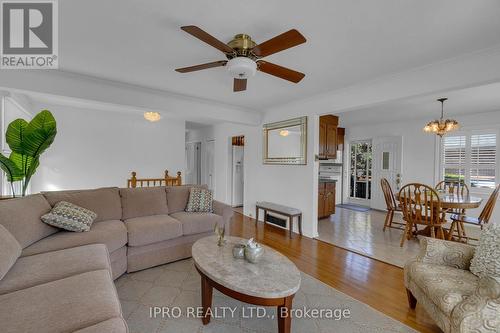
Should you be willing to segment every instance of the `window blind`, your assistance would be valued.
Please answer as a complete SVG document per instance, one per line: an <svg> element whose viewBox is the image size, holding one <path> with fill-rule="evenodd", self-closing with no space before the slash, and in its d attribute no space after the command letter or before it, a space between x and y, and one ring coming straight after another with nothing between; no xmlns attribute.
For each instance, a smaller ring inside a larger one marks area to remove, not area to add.
<svg viewBox="0 0 500 333"><path fill-rule="evenodd" d="M463 181L465 176L466 154L466 136L447 136L443 138L443 155L444 181L458 181L459 179Z"/></svg>
<svg viewBox="0 0 500 333"><path fill-rule="evenodd" d="M471 154L470 167L470 181L471 187L484 188L495 188L495 178L496 164L497 138L496 134L492 133L490 134L477 134L471 135Z"/></svg>

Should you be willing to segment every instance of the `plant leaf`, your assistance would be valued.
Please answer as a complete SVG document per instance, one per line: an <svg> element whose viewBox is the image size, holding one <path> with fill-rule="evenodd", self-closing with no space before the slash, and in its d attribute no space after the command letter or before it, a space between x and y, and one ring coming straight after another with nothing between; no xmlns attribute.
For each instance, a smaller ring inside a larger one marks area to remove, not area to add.
<svg viewBox="0 0 500 333"><path fill-rule="evenodd" d="M22 195L24 196L26 192L28 185L31 179L31 178L36 171L40 163L39 164L39 159L38 157L34 158L29 157L32 159L29 161L29 165L26 172L25 173L25 178L24 185L22 191Z"/></svg>
<svg viewBox="0 0 500 333"><path fill-rule="evenodd" d="M9 159L19 168L25 177L26 177L29 169L35 167L35 171L38 166L37 163L39 164L38 162L38 158L34 158L30 156L26 155L24 155L14 152L13 151L10 155Z"/></svg>
<svg viewBox="0 0 500 333"><path fill-rule="evenodd" d="M6 141L9 146L11 150L21 154L24 152L23 147L23 142L26 130L28 126L28 122L23 119L16 119L10 123L7 129L6 134Z"/></svg>
<svg viewBox="0 0 500 333"><path fill-rule="evenodd" d="M0 168L6 173L7 179L9 182L13 182L22 180L24 178L24 174L21 169L17 167L16 163L2 154L0 152Z"/></svg>
<svg viewBox="0 0 500 333"><path fill-rule="evenodd" d="M56 126L56 122L51 112L47 110L43 110L32 119L26 128L24 135L22 146L25 154L36 158L40 156L53 142L57 132Z"/></svg>

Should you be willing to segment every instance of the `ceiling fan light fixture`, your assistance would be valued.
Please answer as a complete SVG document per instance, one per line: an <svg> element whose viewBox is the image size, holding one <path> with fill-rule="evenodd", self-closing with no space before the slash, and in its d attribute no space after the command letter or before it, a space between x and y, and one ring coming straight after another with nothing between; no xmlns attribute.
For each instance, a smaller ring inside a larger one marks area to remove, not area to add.
<svg viewBox="0 0 500 333"><path fill-rule="evenodd" d="M257 68L256 62L249 58L245 57L236 57L229 60L226 65L226 68L233 78L240 79L246 79L250 77L255 75Z"/></svg>

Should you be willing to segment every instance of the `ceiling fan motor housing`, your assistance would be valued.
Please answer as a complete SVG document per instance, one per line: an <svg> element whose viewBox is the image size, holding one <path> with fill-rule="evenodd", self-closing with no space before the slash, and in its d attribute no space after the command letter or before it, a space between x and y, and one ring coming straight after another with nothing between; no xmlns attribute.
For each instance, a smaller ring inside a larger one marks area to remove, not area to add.
<svg viewBox="0 0 500 333"><path fill-rule="evenodd" d="M249 58L245 57L236 57L229 60L226 65L226 69L227 69L233 78L240 79L245 79L255 75L257 68L256 62Z"/></svg>

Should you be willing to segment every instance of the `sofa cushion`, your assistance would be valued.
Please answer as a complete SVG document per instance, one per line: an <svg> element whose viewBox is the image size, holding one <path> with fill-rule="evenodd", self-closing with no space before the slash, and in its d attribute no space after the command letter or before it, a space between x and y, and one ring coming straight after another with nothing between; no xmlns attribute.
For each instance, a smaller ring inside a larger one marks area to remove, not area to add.
<svg viewBox="0 0 500 333"><path fill-rule="evenodd" d="M97 215L97 214L87 209L65 201L61 201L57 203L49 213L42 215L41 220L45 223L64 230L76 232L82 232L89 231L91 226Z"/></svg>
<svg viewBox="0 0 500 333"><path fill-rule="evenodd" d="M500 248L499 244L500 240L500 224L496 223L489 223L481 233L478 246L472 259L470 269L472 273L479 277L492 277L500 281Z"/></svg>
<svg viewBox="0 0 500 333"><path fill-rule="evenodd" d="M213 202L212 196L212 192L208 189L192 187L194 188L191 188L187 206L185 210L187 212L206 212L213 213L212 201Z"/></svg>
<svg viewBox="0 0 500 333"><path fill-rule="evenodd" d="M79 233L62 231L45 238L23 250L22 256L25 256L54 251L90 244L105 244L110 253L124 246L127 242L127 230L122 221L112 220L93 224L89 232Z"/></svg>
<svg viewBox="0 0 500 333"><path fill-rule="evenodd" d="M116 291L108 270L98 270L77 275L6 294L0 296L0 320L2 332L7 333L21 332L26 333L47 333L70 332L88 327L112 318L121 317L121 310Z"/></svg>
<svg viewBox="0 0 500 333"><path fill-rule="evenodd" d="M168 214L167 197L165 187L152 187L148 188L124 188L120 189L120 193L123 212L122 211L123 220L144 216L157 215L164 215Z"/></svg>
<svg viewBox="0 0 500 333"><path fill-rule="evenodd" d="M478 283L478 278L469 271L445 266L423 263L415 261L407 268L410 272L409 277L430 299L437 307L447 315L450 316L453 309L461 302L472 294L477 287Z"/></svg>
<svg viewBox="0 0 500 333"><path fill-rule="evenodd" d="M142 246L182 236L182 229L181 222L167 215L154 215L150 216L140 217L126 220L125 223L127 227L129 238L128 242L129 246Z"/></svg>
<svg viewBox="0 0 500 333"><path fill-rule="evenodd" d="M0 201L0 222L17 240L20 244L22 248L24 248L43 238L55 233L60 230L42 222L40 217L51 210L50 204L45 200L44 196L40 194L25 197Z"/></svg>
<svg viewBox="0 0 500 333"><path fill-rule="evenodd" d="M3 294L31 287L75 275L91 271L100 270L107 270L111 271L107 249L104 244L95 244L91 245L81 246L62 250L49 252L20 258L0 283L0 294Z"/></svg>
<svg viewBox="0 0 500 333"><path fill-rule="evenodd" d="M0 224L0 280L2 280L7 273L11 268L19 257L21 253L22 249L20 245L14 237Z"/></svg>
<svg viewBox="0 0 500 333"><path fill-rule="evenodd" d="M124 319L120 317L115 317L91 326L82 329L72 333L104 333L102 332L111 333L124 333L128 332L126 323Z"/></svg>
<svg viewBox="0 0 500 333"><path fill-rule="evenodd" d="M64 191L43 192L43 194L52 207L53 206L60 201L66 201L95 212L97 215L95 222L98 222L110 220L120 220L122 217L122 212L121 201L118 188L101 188L97 189Z"/></svg>
<svg viewBox="0 0 500 333"><path fill-rule="evenodd" d="M182 223L182 227L183 235L189 235L211 231L213 231L216 224L223 226L224 222L222 216L211 213L184 212L179 212L170 215Z"/></svg>
<svg viewBox="0 0 500 333"><path fill-rule="evenodd" d="M167 203L169 210L170 214L178 212L185 210L188 202L190 190L193 185L184 185L180 186L166 186L167 196ZM206 188L208 187L204 185L196 187Z"/></svg>

